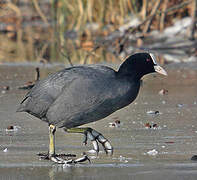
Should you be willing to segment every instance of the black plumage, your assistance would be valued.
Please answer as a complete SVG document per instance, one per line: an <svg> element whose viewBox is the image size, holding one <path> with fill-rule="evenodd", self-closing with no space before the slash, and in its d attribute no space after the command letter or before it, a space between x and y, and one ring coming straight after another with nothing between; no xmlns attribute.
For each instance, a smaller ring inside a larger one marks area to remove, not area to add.
<svg viewBox="0 0 197 180"><path fill-rule="evenodd" d="M55 139L54 135L57 127L63 127L67 132L78 133L82 133L86 136L84 142L86 145L88 138L92 143L97 154L99 150L98 142L101 143L106 153L111 154L113 153L113 148L107 139L100 133L90 128L75 128L78 126L99 120L128 105L134 101L138 94L140 87L140 80L144 75L155 72L167 75L164 69L157 65L155 58L153 54L145 53L137 53L127 58L121 65L118 71L116 71L109 67L101 65L94 65L78 66L67 68L53 74L42 80L36 82L34 86L27 94L16 111L21 112L26 112L48 123L49 125L49 153L48 157L53 161L59 163L70 163L70 161L65 161L59 158L55 153ZM82 160L88 160L85 155ZM74 162L82 162L80 157L80 159Z"/></svg>
<svg viewBox="0 0 197 180"><path fill-rule="evenodd" d="M118 71L116 71L106 66L100 65L78 66L67 68L53 74L42 80L37 82L33 88L29 91L20 105L17 111L24 111L35 116L40 119L56 126L70 128L96 121L105 117L117 110L129 105L137 97L140 86L140 80L143 75L150 73L155 72L154 66L157 66L149 53L138 53L129 57L120 67Z"/></svg>

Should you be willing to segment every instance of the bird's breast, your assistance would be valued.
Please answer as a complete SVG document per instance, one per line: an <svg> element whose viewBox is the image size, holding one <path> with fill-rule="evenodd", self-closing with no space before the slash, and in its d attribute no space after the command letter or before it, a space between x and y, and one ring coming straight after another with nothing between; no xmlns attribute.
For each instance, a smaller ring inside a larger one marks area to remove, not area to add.
<svg viewBox="0 0 197 180"><path fill-rule="evenodd" d="M116 94L112 104L114 104L114 108L118 109L117 110L122 108L128 105L133 102L136 98L138 94L140 87L140 82L134 82L132 83L125 83L121 85L121 86L117 88L117 92L116 93L118 94Z"/></svg>

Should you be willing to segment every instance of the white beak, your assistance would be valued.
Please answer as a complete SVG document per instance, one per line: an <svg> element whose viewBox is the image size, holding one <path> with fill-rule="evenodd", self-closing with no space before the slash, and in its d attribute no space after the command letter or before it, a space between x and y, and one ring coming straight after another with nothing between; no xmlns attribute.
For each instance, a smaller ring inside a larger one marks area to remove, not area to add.
<svg viewBox="0 0 197 180"><path fill-rule="evenodd" d="M159 65L155 65L154 67L155 71L163 75L167 76L167 72L160 66Z"/></svg>

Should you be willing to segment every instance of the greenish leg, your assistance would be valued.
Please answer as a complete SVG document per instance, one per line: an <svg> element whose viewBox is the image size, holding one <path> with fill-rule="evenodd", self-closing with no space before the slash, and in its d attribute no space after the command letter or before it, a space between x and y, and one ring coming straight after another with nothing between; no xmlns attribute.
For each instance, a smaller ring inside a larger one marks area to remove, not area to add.
<svg viewBox="0 0 197 180"><path fill-rule="evenodd" d="M49 150L48 154L40 153L37 155L41 156L42 159L49 159L54 162L60 164L73 164L80 163L85 161L89 161L90 163L90 161L87 155L85 153L81 158L75 159L71 159L65 160L55 153L55 138L56 126L51 124L50 126L49 124Z"/></svg>
<svg viewBox="0 0 197 180"><path fill-rule="evenodd" d="M85 128L74 128L66 129L65 131L69 133L84 133L89 130L91 130L91 128L87 127L83 127Z"/></svg>
<svg viewBox="0 0 197 180"><path fill-rule="evenodd" d="M56 163L60 164L64 164L67 162L63 159L58 157L55 153L55 138L56 126L55 126L51 124L50 126L49 124L49 151L48 158Z"/></svg>
<svg viewBox="0 0 197 180"><path fill-rule="evenodd" d="M90 140L92 142L94 149L98 154L99 150L98 142L101 143L106 153L107 154L108 154L112 155L113 153L113 148L108 140L100 133L93 129L88 127L83 127L85 128L76 128L64 129L66 132L71 133L80 133L84 134L85 139L84 139L83 143L86 145L87 144L87 140Z"/></svg>

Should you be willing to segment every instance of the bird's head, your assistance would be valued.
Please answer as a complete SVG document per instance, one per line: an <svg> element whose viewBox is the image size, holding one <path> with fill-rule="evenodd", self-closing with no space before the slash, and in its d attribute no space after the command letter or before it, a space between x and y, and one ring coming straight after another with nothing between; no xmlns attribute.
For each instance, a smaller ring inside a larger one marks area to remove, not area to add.
<svg viewBox="0 0 197 180"><path fill-rule="evenodd" d="M122 64L119 69L118 73L122 75L125 75L134 77L138 79L139 79L143 76L147 74L156 72L161 74L163 75L167 75L167 73L162 67L158 65L156 61L156 57L151 53L137 53L132 55L127 58L126 59Z"/></svg>

